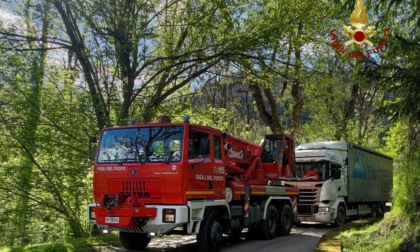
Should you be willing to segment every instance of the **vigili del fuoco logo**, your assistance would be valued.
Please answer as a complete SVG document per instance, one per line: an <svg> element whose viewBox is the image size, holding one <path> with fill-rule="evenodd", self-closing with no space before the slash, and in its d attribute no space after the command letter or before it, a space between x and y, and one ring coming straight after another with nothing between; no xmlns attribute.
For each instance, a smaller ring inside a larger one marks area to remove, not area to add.
<svg viewBox="0 0 420 252"><path fill-rule="evenodd" d="M362 58L369 57L373 55L384 51L384 46L388 39L390 33L388 29L384 29L381 41L376 46L372 41L368 40L377 33L374 26L368 26L369 20L366 11L365 7L362 0L356 0L354 9L350 17L351 26L344 26L343 29L342 34L346 36L349 40L342 44L338 41L338 37L336 33L336 29L331 30L330 34L332 42L332 47L342 54L347 54L348 57L353 58ZM347 52L347 47L352 44L357 44L362 45L366 44L371 47L374 47L363 51L353 51Z"/></svg>

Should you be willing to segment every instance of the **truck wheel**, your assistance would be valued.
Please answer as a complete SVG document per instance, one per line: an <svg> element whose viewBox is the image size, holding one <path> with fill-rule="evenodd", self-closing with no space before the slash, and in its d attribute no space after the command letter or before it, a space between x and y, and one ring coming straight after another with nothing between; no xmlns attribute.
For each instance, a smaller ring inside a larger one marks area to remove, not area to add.
<svg viewBox="0 0 420 252"><path fill-rule="evenodd" d="M222 246L223 242L222 238L223 236L223 229L220 218L220 214L218 210L213 210L207 217L207 218L202 221L199 232L197 235L197 241L198 251L209 252L215 252L220 250Z"/></svg>
<svg viewBox="0 0 420 252"><path fill-rule="evenodd" d="M143 249L147 247L151 239L148 235L147 233L138 233L120 232L119 235L122 246L128 250L139 250Z"/></svg>
<svg viewBox="0 0 420 252"><path fill-rule="evenodd" d="M378 213L378 206L377 204L373 204L371 208L371 216L376 219L377 218L379 218Z"/></svg>
<svg viewBox="0 0 420 252"><path fill-rule="evenodd" d="M346 219L346 215L344 207L341 205L339 206L338 207L337 212L337 216L335 220L335 226L339 227L345 224Z"/></svg>
<svg viewBox="0 0 420 252"><path fill-rule="evenodd" d="M275 238L277 236L278 218L278 213L276 208L272 205L270 205L267 210L266 219L262 221L259 225L259 230L262 238L267 240Z"/></svg>
<svg viewBox="0 0 420 252"><path fill-rule="evenodd" d="M384 208L382 203L381 202L378 206L378 216L379 218L383 218L384 216Z"/></svg>
<svg viewBox="0 0 420 252"><path fill-rule="evenodd" d="M293 214L291 209L290 205L286 204L283 204L280 209L280 218L278 230L278 234L282 236L285 236L290 234L292 227Z"/></svg>

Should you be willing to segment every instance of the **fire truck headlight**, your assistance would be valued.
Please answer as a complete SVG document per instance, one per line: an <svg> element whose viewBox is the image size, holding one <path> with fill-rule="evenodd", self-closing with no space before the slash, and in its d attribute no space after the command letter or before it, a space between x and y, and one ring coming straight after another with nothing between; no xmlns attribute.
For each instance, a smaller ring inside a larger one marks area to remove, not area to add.
<svg viewBox="0 0 420 252"><path fill-rule="evenodd" d="M90 219L93 220L95 219L95 212L93 207L90 213Z"/></svg>
<svg viewBox="0 0 420 252"><path fill-rule="evenodd" d="M163 219L162 222L167 223L175 223L176 217L176 210L174 209L163 209L163 213L162 215Z"/></svg>

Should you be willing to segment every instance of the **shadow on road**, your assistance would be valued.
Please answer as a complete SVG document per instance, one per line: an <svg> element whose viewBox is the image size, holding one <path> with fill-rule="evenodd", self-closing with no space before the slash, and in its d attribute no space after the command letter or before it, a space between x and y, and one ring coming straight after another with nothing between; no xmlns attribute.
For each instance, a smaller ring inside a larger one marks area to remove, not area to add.
<svg viewBox="0 0 420 252"><path fill-rule="evenodd" d="M270 251L275 251L281 247L283 251L313 251L318 241L322 235L332 228L331 225L300 224L300 225L293 228L290 236L279 237L269 241L259 239L255 234L251 235L245 231L240 236L232 237L224 236L223 239L224 243L221 251L226 252L239 251L243 252ZM197 252L196 236L194 235L183 236L177 235L170 235L159 238L153 238L149 245L144 251L188 252ZM111 248L104 250L101 252L129 252L131 251L120 248ZM306 243L300 247L299 247L301 243Z"/></svg>

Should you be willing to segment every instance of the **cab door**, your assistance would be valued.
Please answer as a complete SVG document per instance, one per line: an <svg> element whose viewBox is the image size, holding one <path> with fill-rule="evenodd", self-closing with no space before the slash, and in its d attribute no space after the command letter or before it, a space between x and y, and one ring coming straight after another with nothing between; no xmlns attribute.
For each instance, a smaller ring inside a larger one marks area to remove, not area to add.
<svg viewBox="0 0 420 252"><path fill-rule="evenodd" d="M293 140L289 137L285 135L267 135L264 141L262 153L262 161L265 172L266 179L277 179L280 177L292 177L293 174L292 167L294 157L293 154Z"/></svg>
<svg viewBox="0 0 420 252"><path fill-rule="evenodd" d="M189 198L206 199L213 198L214 194L213 187L213 178L211 172L214 166L214 163L211 158L212 135L211 132L198 128L191 127L188 133L188 141L187 161L186 174L187 178L186 191L186 197Z"/></svg>

